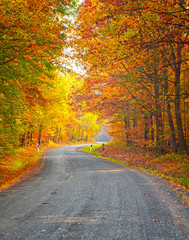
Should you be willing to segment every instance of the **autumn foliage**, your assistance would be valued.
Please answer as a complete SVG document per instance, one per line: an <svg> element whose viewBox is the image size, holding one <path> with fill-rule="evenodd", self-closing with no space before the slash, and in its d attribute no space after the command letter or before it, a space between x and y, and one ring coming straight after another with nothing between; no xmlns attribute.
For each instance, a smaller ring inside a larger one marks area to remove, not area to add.
<svg viewBox="0 0 189 240"><path fill-rule="evenodd" d="M75 0L6 0L0 3L0 77L0 158L8 154L13 153L15 148L32 146L36 148L43 143L77 140L91 140L99 129L97 116L92 117L87 113L85 122L85 109L77 109L74 103L77 98L74 98L78 91L82 89L82 81L77 80L77 76L63 70L61 59L66 42L69 23L69 17L75 10Z"/></svg>
<svg viewBox="0 0 189 240"><path fill-rule="evenodd" d="M89 105L100 112L103 117L109 119L109 133L113 138L126 145L155 148L159 154L167 151L178 152L186 152L189 143L188 134L189 113L188 90L188 79L189 75L188 60L189 41L188 20L189 8L188 1L179 0L153 1L145 0L141 1L119 0L112 1L104 0L85 0L82 4L71 32L73 38L72 45L76 50L77 58L85 65L86 71L85 83L88 89L88 93L92 100Z"/></svg>
<svg viewBox="0 0 189 240"><path fill-rule="evenodd" d="M62 143L82 141L92 141L99 130L101 125L98 115L89 112L85 102L80 98L83 87L83 80L79 79L77 75L65 69L66 62L63 58L67 40L67 32L70 22L70 18L74 13L76 9L76 0L3 0L0 4L0 188L5 187L16 181L25 173L31 170L38 161L43 151L49 146L55 146Z"/></svg>
<svg viewBox="0 0 189 240"><path fill-rule="evenodd" d="M142 0L137 1L125 0L84 0L76 13L76 0L5 0L0 3L0 127L0 161L1 165L9 155L14 153L17 148L36 147L41 144L64 142L92 141L103 125L105 118L109 123L109 135L121 145L155 149L160 154L167 152L186 152L189 144L189 103L188 98L189 58L189 18L189 2L182 0ZM83 66L86 71L85 76L81 77L66 68L66 55L64 51L66 47L74 50L70 58ZM75 21L70 18L71 14L75 14ZM70 21L74 23L70 28Z"/></svg>

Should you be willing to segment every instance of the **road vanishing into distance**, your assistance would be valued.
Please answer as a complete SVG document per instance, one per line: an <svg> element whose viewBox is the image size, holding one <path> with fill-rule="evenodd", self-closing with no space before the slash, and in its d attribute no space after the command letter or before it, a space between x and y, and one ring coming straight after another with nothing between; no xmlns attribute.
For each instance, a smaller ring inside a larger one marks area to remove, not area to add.
<svg viewBox="0 0 189 240"><path fill-rule="evenodd" d="M66 240L173 240L189 240L189 207L184 203L182 203L182 199L177 193L178 188L164 180L150 174L131 168L119 165L104 159L93 157L83 152L77 151L78 146L66 146L52 149L46 152L45 156L41 159L41 169L29 177L9 188L0 192L0 239L3 240Z"/></svg>

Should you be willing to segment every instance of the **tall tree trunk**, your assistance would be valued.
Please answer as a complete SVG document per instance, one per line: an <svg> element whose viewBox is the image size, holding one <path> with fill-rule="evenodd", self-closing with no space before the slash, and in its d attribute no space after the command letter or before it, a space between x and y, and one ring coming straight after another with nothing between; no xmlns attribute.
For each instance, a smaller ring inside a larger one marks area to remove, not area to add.
<svg viewBox="0 0 189 240"><path fill-rule="evenodd" d="M172 152L177 152L176 138L175 133L174 124L172 118L171 109L168 97L167 98L167 110L169 125L171 133L171 142Z"/></svg>
<svg viewBox="0 0 189 240"><path fill-rule="evenodd" d="M32 131L33 127L31 123L30 125L30 134L29 138L30 146L32 146L33 142L33 132Z"/></svg>
<svg viewBox="0 0 189 240"><path fill-rule="evenodd" d="M30 146L30 131L28 131L27 134L27 145Z"/></svg>
<svg viewBox="0 0 189 240"><path fill-rule="evenodd" d="M130 127L130 123L128 117L126 116L124 116L124 122L125 130L126 144L130 145L129 144L131 143L130 138L130 134L128 132L128 128Z"/></svg>
<svg viewBox="0 0 189 240"><path fill-rule="evenodd" d="M182 47L180 43L177 44L177 48L176 50L177 54L176 56L173 47L172 48L172 54L174 65L175 83L175 102L174 100L175 106L175 112L177 128L179 141L179 147L181 152L185 152L186 150L186 145L184 135L182 120L180 108L180 81L181 67L181 63L182 57L181 55Z"/></svg>
<svg viewBox="0 0 189 240"><path fill-rule="evenodd" d="M150 123L151 133L150 138L153 142L154 140L154 131L153 120L153 116L150 112Z"/></svg>
<svg viewBox="0 0 189 240"><path fill-rule="evenodd" d="M177 127L178 132L179 142L180 151L182 152L186 151L186 148L184 136L183 127L181 115L180 106L180 67L176 69L175 70L175 111Z"/></svg>
<svg viewBox="0 0 189 240"><path fill-rule="evenodd" d="M30 146L32 146L33 142L33 134L31 129L30 136Z"/></svg>
<svg viewBox="0 0 189 240"><path fill-rule="evenodd" d="M149 139L149 129L150 131L149 126L149 118L150 117L146 116L144 118L144 139L147 140Z"/></svg>
<svg viewBox="0 0 189 240"><path fill-rule="evenodd" d="M22 147L25 146L25 133L24 133L21 138L21 145Z"/></svg>
<svg viewBox="0 0 189 240"><path fill-rule="evenodd" d="M41 145L41 138L42 128L42 124L40 124L38 138L38 144Z"/></svg>
<svg viewBox="0 0 189 240"><path fill-rule="evenodd" d="M172 152L177 152L176 138L175 133L174 123L173 122L172 115L171 111L170 100L168 96L168 86L169 88L168 81L168 76L167 69L165 69L164 72L164 93L166 97L165 99L166 101L166 107L167 111L168 119L171 135L171 144Z"/></svg>
<svg viewBox="0 0 189 240"><path fill-rule="evenodd" d="M162 133L163 129L162 124L162 120L161 107L159 99L160 93L160 89L159 91L160 85L158 81L158 77L156 73L155 74L155 92L156 108L156 114L155 118L156 122L156 147L158 154L161 154L163 149L163 144L162 140L163 138Z"/></svg>

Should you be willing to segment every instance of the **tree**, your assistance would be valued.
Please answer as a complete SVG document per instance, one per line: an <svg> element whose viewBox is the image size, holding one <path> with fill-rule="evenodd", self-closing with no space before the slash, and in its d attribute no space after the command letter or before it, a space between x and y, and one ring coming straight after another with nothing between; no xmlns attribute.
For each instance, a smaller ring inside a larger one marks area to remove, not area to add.
<svg viewBox="0 0 189 240"><path fill-rule="evenodd" d="M68 20L64 17L68 12L69 8L75 1L44 0L40 1L34 0L29 0L25 1L21 0L5 0L0 5L1 16L0 25L0 77L1 75L0 86L1 91L0 94L0 114L1 146L0 153L19 145L20 135L22 140L22 144L25 144L24 140L35 124L32 122L35 117L28 114L37 111L34 109L40 105L45 108L46 100L42 92L44 85L49 85L50 80L54 74L54 63L57 57L61 55L63 46L65 45L67 22ZM41 129L40 124L37 128Z"/></svg>
<svg viewBox="0 0 189 240"><path fill-rule="evenodd" d="M126 95L123 97L125 104L134 104L143 116L155 120L156 125L148 124L148 126L155 128L151 132L155 133L156 138L155 144L160 153L168 143L171 136L172 142L172 150L176 152L176 138L178 138L180 152L182 152L186 150L183 128L183 115L181 109L183 100L189 96L186 90L186 79L183 79L182 71L188 71L186 67L188 60L187 52L188 48L188 12L187 3L183 1L164 1L158 4L154 1L92 1L86 0L83 4L79 12L76 23L74 44L78 53L78 58L82 58L83 62L87 63L88 74L90 79L88 84L93 85L93 88L102 88L107 89L107 84L112 90L112 95L116 94L114 91L114 85L121 85L122 91L126 90ZM145 121L143 128L145 138L147 138L147 121ZM128 115L127 107L125 108L121 107L122 115ZM166 124L170 125L171 134L166 135ZM129 118L123 116L122 121ZM175 128L178 132L175 138ZM167 108L164 106L167 101ZM114 97L114 101L118 100Z"/></svg>

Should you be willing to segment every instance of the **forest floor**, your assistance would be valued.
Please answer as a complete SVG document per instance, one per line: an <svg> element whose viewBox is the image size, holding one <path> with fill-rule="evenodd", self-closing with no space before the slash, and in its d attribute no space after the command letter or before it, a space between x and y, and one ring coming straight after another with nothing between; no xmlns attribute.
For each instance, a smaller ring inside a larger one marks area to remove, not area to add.
<svg viewBox="0 0 189 240"><path fill-rule="evenodd" d="M119 146L115 146L110 144L104 146L104 151L101 145L93 145L93 149L91 153L97 156L106 158L110 160L119 164L131 167L157 175L167 180L188 191L189 191L189 155L167 154L157 157L155 153L151 150L136 148L132 148L130 147L126 148L122 148ZM90 153L90 148L91 147L84 147L83 151ZM189 204L189 199L185 199Z"/></svg>
<svg viewBox="0 0 189 240"><path fill-rule="evenodd" d="M43 166L39 164L39 160L46 150L52 147L54 147L57 145L49 145L47 146L40 146L39 153L37 148L31 147L19 148L15 150L13 154L7 155L0 159L0 190L4 189L21 180L23 176L24 176L29 173L30 173L31 170L36 171L41 167Z"/></svg>

